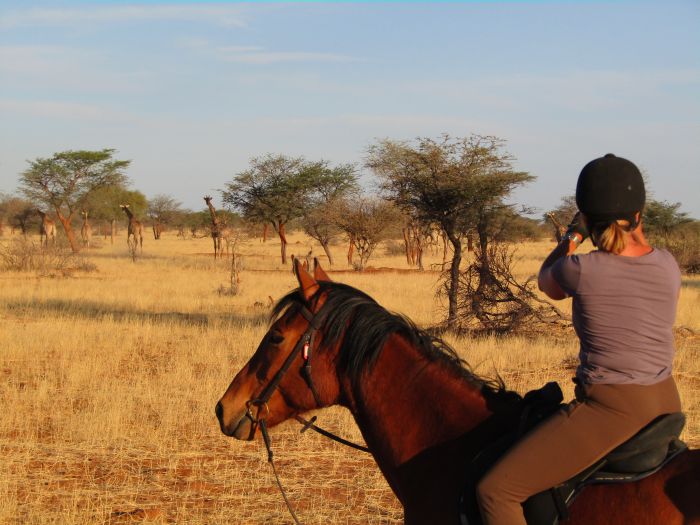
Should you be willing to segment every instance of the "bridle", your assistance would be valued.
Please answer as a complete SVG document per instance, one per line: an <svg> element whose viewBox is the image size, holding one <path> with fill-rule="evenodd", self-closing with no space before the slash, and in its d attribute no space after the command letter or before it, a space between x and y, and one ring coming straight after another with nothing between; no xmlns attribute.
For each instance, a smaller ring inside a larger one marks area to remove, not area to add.
<svg viewBox="0 0 700 525"><path fill-rule="evenodd" d="M246 416L254 423L261 423L261 428L269 412L268 401L278 388L281 381L300 352L304 361L304 365L301 372L304 379L312 393L317 407L321 406L320 397L311 377L311 356L316 333L320 328L325 315L326 305L324 304L315 315L306 305L301 305L300 310L301 315L308 321L309 325L271 381L265 387L257 397L246 401ZM255 416L251 413L254 406L258 409ZM260 417L262 408L265 412L264 416Z"/></svg>
<svg viewBox="0 0 700 525"><path fill-rule="evenodd" d="M317 407L321 407L320 397L313 381L311 373L311 358L316 334L325 319L328 303L324 303L315 314L304 304L300 304L300 313L308 321L309 325L273 378L256 397L247 401L245 417L249 418L253 424L259 426L268 455L268 461L271 466L278 486L291 516L296 524L301 525L289 501L279 478L273 459L273 455L266 420L270 413L268 402L278 388L281 381L300 352L304 362L301 373L314 398ZM308 421L296 414L294 418L303 425L302 433L310 428L323 435L338 442L365 452L371 452L368 448L348 441L314 425L316 415ZM254 416L253 408L258 408Z"/></svg>

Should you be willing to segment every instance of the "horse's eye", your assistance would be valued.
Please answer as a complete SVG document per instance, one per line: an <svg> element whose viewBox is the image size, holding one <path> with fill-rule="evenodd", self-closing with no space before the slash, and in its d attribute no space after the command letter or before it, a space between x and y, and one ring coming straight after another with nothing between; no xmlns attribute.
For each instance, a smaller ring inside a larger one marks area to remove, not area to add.
<svg viewBox="0 0 700 525"><path fill-rule="evenodd" d="M280 344L283 340L284 342L284 337L280 332L276 331L272 332L270 332L269 337L269 342L272 344Z"/></svg>

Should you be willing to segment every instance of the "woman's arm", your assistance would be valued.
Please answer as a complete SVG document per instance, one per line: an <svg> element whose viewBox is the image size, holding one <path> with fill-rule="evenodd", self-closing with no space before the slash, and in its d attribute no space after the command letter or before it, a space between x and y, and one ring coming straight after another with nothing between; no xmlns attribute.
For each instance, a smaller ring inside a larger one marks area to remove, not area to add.
<svg viewBox="0 0 700 525"><path fill-rule="evenodd" d="M588 235L585 219L579 212L575 214L564 235L561 241L552 251L542 264L538 277L538 285L539 289L552 299L557 300L565 299L568 296L553 277L551 269L555 262L561 258L572 254Z"/></svg>
<svg viewBox="0 0 700 525"><path fill-rule="evenodd" d="M569 255L574 252L578 244L574 241L570 240L565 237L552 251L542 264L538 276L538 285L539 289L552 299L557 300L565 299L567 295L554 278L550 269L556 261L565 256Z"/></svg>

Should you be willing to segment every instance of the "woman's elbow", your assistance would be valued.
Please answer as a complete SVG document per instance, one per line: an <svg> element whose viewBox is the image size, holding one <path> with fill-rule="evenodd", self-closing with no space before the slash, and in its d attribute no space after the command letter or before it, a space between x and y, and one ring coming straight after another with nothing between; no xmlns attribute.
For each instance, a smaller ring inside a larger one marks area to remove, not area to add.
<svg viewBox="0 0 700 525"><path fill-rule="evenodd" d="M550 299L557 300L561 300L566 298L567 294L565 293L554 279L549 268L541 271L538 276L538 286L539 290L546 294Z"/></svg>

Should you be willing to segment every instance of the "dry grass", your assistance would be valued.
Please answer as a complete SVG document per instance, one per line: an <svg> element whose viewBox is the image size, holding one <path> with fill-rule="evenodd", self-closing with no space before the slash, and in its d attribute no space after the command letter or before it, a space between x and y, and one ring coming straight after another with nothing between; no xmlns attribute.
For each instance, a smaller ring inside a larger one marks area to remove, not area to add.
<svg viewBox="0 0 700 525"><path fill-rule="evenodd" d="M212 409L234 374L253 352L266 328L267 297L279 298L296 285L289 269L278 262L279 243L245 242L241 290L237 296L219 295L217 289L228 282L227 264L205 255L211 248L209 239L182 241L167 233L160 242L146 239L144 256L132 263L123 238L113 247L104 241L86 256L99 270L50 279L30 273L0 272L0 523L125 523L141 521L160 523L286 523L290 521L269 470L262 444L233 441L220 434ZM399 523L402 512L371 458L308 433L299 436L297 427L289 423L272 432L278 466L290 496L304 523ZM523 392L556 378L568 390L577 345L573 334L563 342L511 338L450 341L481 375L501 374L511 388ZM332 277L366 291L389 309L403 312L422 325L435 324L443 315L434 297L438 273L383 274L339 272ZM697 336L679 336L676 374L690 421L683 437L697 447L700 443L700 350ZM700 333L700 278L685 279L677 323ZM322 412L322 425L357 440L361 439L350 415L338 407ZM523 276L534 273L551 243L544 242L521 245L518 273ZM378 267L406 268L402 256L382 256L382 250L369 264ZM290 253L306 253L312 244L301 236L291 236ZM344 247L335 247L336 257L342 262ZM440 254L431 254L428 263L437 263Z"/></svg>

